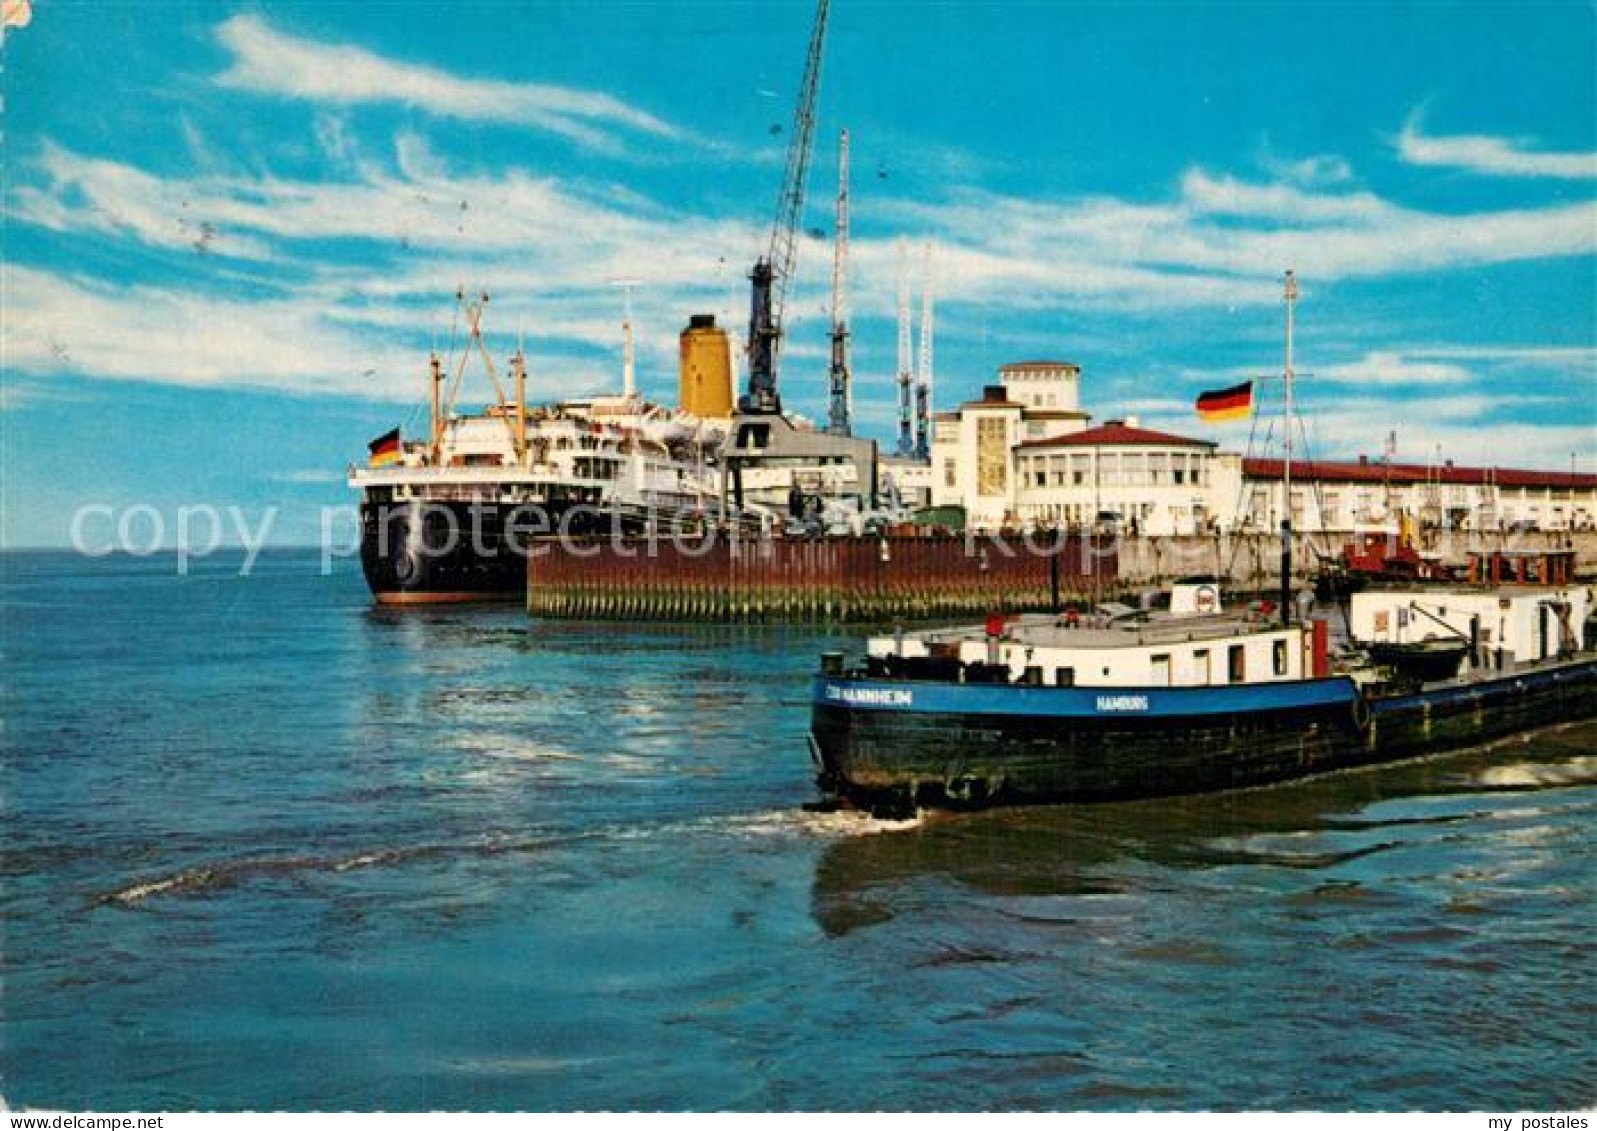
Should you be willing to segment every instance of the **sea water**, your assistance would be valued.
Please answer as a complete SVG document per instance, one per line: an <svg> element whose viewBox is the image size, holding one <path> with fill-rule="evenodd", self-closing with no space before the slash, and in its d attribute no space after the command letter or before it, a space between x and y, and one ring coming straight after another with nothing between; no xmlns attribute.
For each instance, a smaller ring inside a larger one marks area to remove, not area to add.
<svg viewBox="0 0 1597 1131"><path fill-rule="evenodd" d="M820 651L858 643L844 630L531 622L517 607L377 610L350 562L323 577L316 554L276 552L239 577L240 560L217 556L178 577L170 560L10 553L3 560L3 984L0 988L0 1094L11 1107L422 1109L1566 1108L1597 1103L1597 905L1593 899L1597 727L1571 726L1469 752L1243 793L1134 804L1050 807L890 822L802 808L817 797L806 747L808 678Z"/></svg>

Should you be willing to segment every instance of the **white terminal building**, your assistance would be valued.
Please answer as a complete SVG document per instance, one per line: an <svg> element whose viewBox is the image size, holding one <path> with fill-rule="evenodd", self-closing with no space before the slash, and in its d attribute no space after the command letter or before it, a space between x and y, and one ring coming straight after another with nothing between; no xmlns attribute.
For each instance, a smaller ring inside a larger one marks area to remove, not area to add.
<svg viewBox="0 0 1597 1131"><path fill-rule="evenodd" d="M1277 528L1283 515L1283 462L1220 451L1215 442L1142 428L1135 417L1095 425L1080 403L1080 367L1064 361L1034 361L1001 366L998 384L985 386L982 397L934 417L930 473L931 505L963 508L968 526L979 529L1084 527L1105 520L1149 537ZM1306 532L1351 530L1392 525L1405 513L1423 527L1486 530L1526 526L1546 530L1597 530L1597 474L1399 464L1361 460L1357 462L1293 462L1291 505L1294 529Z"/></svg>

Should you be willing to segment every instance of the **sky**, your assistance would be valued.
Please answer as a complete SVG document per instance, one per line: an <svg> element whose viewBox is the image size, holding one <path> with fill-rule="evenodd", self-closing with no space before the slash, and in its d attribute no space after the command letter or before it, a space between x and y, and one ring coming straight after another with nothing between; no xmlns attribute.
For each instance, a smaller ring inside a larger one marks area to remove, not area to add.
<svg viewBox="0 0 1597 1131"><path fill-rule="evenodd" d="M499 359L524 342L533 399L620 388L622 278L633 279L642 392L675 401L677 335L695 311L746 327L749 267L768 242L813 12L810 3L194 3L33 0L31 23L5 31L3 62L3 381L0 385L0 537L6 546L64 545L77 507L282 507L274 540L315 541L318 508L352 502L343 472L388 427L424 431L427 352L459 348L456 292L487 294L486 336ZM975 397L1004 362L1052 357L1081 364L1085 409L1246 449L1251 427L1198 422L1191 403L1200 391L1282 371L1282 270L1299 274L1295 359L1311 454L1324 458L1380 455L1394 431L1398 459L1597 471L1597 9L1588 3L1243 4L933 3L834 0L823 68L816 144L780 379L787 407L824 420L832 221L839 129L851 133L852 322L858 430L892 442L898 278L930 279L936 302L935 399L940 408Z"/></svg>

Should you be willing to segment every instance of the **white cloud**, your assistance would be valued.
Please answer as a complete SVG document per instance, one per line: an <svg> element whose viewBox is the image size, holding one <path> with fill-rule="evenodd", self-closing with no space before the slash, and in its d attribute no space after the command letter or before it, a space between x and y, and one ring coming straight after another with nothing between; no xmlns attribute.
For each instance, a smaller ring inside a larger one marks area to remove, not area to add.
<svg viewBox="0 0 1597 1131"><path fill-rule="evenodd" d="M416 403L425 391L426 344L422 324L412 320L409 334L384 334L345 323L312 296L249 302L148 286L126 288L5 263L0 269L6 296L5 361L17 371L46 375L81 374L101 380L139 380L193 388L252 388ZM621 380L611 367L560 347L529 348L530 379L541 397L556 398L615 387ZM490 398L489 385L475 358L468 366L466 404ZM500 370L512 339L499 334ZM438 345L449 357L449 341Z"/></svg>
<svg viewBox="0 0 1597 1131"><path fill-rule="evenodd" d="M1411 357L1468 360L1500 364L1510 364L1520 368L1578 373L1597 381L1597 345L1530 346L1516 345L1426 345L1404 349L1404 353Z"/></svg>
<svg viewBox="0 0 1597 1131"><path fill-rule="evenodd" d="M37 166L46 184L13 184L11 216L59 232L80 232L132 239L150 246L172 250L192 250L245 259L263 259L271 255L267 244L254 237L220 229L223 209L191 189L207 183L226 183L207 176L193 181L168 180L126 164L81 156L46 142Z"/></svg>
<svg viewBox="0 0 1597 1131"><path fill-rule="evenodd" d="M399 145L403 173L396 176L366 167L359 179L326 182L210 176L165 179L129 165L84 156L47 143L38 162L45 184L14 186L14 217L51 229L127 237L155 247L189 249L204 227L213 233L206 249L213 254L238 259L281 261L308 254L301 245L323 240L361 240L392 252L424 250L457 258L502 257L525 264L517 275L539 275L541 288L602 285L609 279L628 275L661 282L675 278L714 278L728 271L717 251L755 247L759 232L754 226L703 219L662 209L637 197L600 187L587 189L514 170L497 177L453 176L418 138L402 134ZM383 272L363 267L365 293L392 293L405 287ZM433 274L430 288L453 285L455 276ZM341 275L337 258L321 264Z"/></svg>
<svg viewBox="0 0 1597 1131"><path fill-rule="evenodd" d="M1316 155L1299 159L1286 159L1267 152L1262 159L1263 167L1277 179L1305 186L1323 186L1344 184L1353 180L1353 171L1346 159L1338 155L1328 154Z"/></svg>
<svg viewBox="0 0 1597 1131"><path fill-rule="evenodd" d="M1314 367L1311 379L1337 384L1400 386L1439 386L1467 384L1475 377L1466 367L1441 361L1416 359L1395 351L1380 350L1370 352L1356 361Z"/></svg>
<svg viewBox="0 0 1597 1131"><path fill-rule="evenodd" d="M1428 398L1423 411L1379 398L1366 398L1317 407L1308 418L1311 451L1317 459L1380 453L1387 430L1397 434L1398 460L1423 462L1437 453L1462 465L1566 468L1570 452L1592 453L1597 447L1597 428L1577 420L1534 421L1511 416L1505 399L1493 396Z"/></svg>
<svg viewBox="0 0 1597 1131"><path fill-rule="evenodd" d="M315 118L314 134L318 147L335 168L349 168L355 166L359 155L357 146L352 135L347 116L335 113L318 113Z"/></svg>
<svg viewBox="0 0 1597 1131"><path fill-rule="evenodd" d="M1367 224L1387 219L1401 212L1368 191L1344 192L1316 191L1290 184L1276 183L1261 184L1245 182L1232 177L1216 177L1201 169L1191 169L1183 176L1181 197L1189 216L1216 216L1278 221L1293 225L1340 223Z"/></svg>
<svg viewBox="0 0 1597 1131"><path fill-rule="evenodd" d="M1428 136L1422 133L1418 114L1410 117L1395 142L1401 160L1413 165L1454 168L1482 174L1510 177L1575 179L1597 179L1597 152L1550 152L1527 148L1520 139L1483 135Z"/></svg>
<svg viewBox="0 0 1597 1131"><path fill-rule="evenodd" d="M218 27L217 36L232 57L231 65L216 81L234 88L303 100L340 105L401 103L433 115L541 129L583 145L607 149L617 148L619 131L668 138L680 136L674 125L605 93L546 84L462 78L434 68L385 58L359 47L324 43L281 32L254 14L238 14Z"/></svg>
<svg viewBox="0 0 1597 1131"><path fill-rule="evenodd" d="M115 254L132 242L180 252L178 282L131 288L12 265L11 364L21 372L68 372L195 384L242 384L412 400L430 334L447 340L450 296L458 285L494 293L489 325L501 352L524 327L539 395L559 395L617 384L620 299L608 281L623 276L646 280L636 299L643 384L665 395L674 384L676 333L688 310L713 311L736 333L746 313L746 265L763 243L762 225L671 209L622 186L577 183L518 169L460 176L416 132L400 134L386 166L356 152L340 180L325 182L209 171L173 178L46 144L34 166L14 173L12 218L54 230L102 236ZM1036 333L1050 312L1145 315L1277 305L1281 267L1297 267L1308 295L1323 282L1597 252L1597 203L1455 216L1409 209L1367 191L1245 180L1193 168L1166 200L1032 200L968 191L937 202L884 201L878 213L889 229L932 233L942 333L971 335ZM1531 346L1399 345L1309 367L1328 385L1445 390L1506 366L1594 374L1594 347ZM886 357L900 264L896 238L855 238L853 304L860 357L875 334ZM823 353L818 323L825 290L824 245L807 239L791 312L789 357L804 374ZM197 224L213 229L209 256L187 255ZM332 149L356 143L329 120L325 142ZM69 340L69 360L52 351L50 342Z"/></svg>
<svg viewBox="0 0 1597 1131"><path fill-rule="evenodd" d="M1326 281L1410 274L1597 252L1597 201L1544 208L1449 214L1409 209L1366 191L1315 190L1284 183L1252 183L1195 169L1186 172L1175 199L1148 203L1096 197L1077 201L1038 201L970 191L942 203L902 203L897 218L907 226L944 233L935 243L940 279L953 295L1030 307L1059 305L1144 310L1242 306L1279 301L1279 271L1295 267L1308 289ZM864 247L859 253L864 275L881 266Z"/></svg>
<svg viewBox="0 0 1597 1131"><path fill-rule="evenodd" d="M1278 301L1278 274L1295 266L1308 289L1321 282L1597 252L1597 201L1546 208L1450 215L1407 209L1365 191L1337 192L1277 183L1252 183L1195 169L1183 176L1175 199L1148 203L1105 198L1043 202L969 191L940 202L884 202L881 212L900 229L933 232L940 302L998 304L1017 311L1066 307L1150 311L1248 306ZM758 225L675 212L618 186L573 184L515 169L492 175L454 176L421 137L406 133L397 141L398 174L362 164L353 179L321 182L209 175L172 179L47 145L39 162L43 186L19 177L13 192L16 218L51 228L130 236L156 246L183 249L210 232L205 249L222 257L269 260L310 253L300 246L315 240L365 240L399 251L434 253L430 290L457 280L435 269L438 256L475 258L482 269L510 268L517 282L535 277L538 290L599 286L610 278L641 275L660 286L742 289L742 268L760 242ZM858 238L854 242L855 309L863 315L890 316L899 262L895 240ZM414 288L414 272L366 269L362 291L390 295ZM800 285L817 281L816 246Z"/></svg>
<svg viewBox="0 0 1597 1131"><path fill-rule="evenodd" d="M8 366L29 373L76 373L102 379L131 379L200 387L257 387L407 400L414 392L407 374L418 362L375 341L327 325L320 317L318 304L295 300L241 301L148 286L127 287L70 277L9 263L0 266L6 297L5 346Z"/></svg>

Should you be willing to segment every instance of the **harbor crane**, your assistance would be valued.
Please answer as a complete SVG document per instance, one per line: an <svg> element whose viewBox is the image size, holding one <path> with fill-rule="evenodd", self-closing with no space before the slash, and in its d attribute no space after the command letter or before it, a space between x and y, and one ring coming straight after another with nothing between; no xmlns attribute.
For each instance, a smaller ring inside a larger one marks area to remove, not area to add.
<svg viewBox="0 0 1597 1131"><path fill-rule="evenodd" d="M751 308L748 338L748 391L739 408L746 413L779 414L781 409L777 378L784 303L796 264L798 228L804 202L812 145L829 0L818 0L799 97L795 109L784 175L767 253L755 263L751 276Z"/></svg>
<svg viewBox="0 0 1597 1131"><path fill-rule="evenodd" d="M849 238L848 198L849 190L849 134L845 128L840 134L838 188L835 216L834 247L832 282L832 317L828 430L835 434L849 437L852 427L852 394L847 306Z"/></svg>

